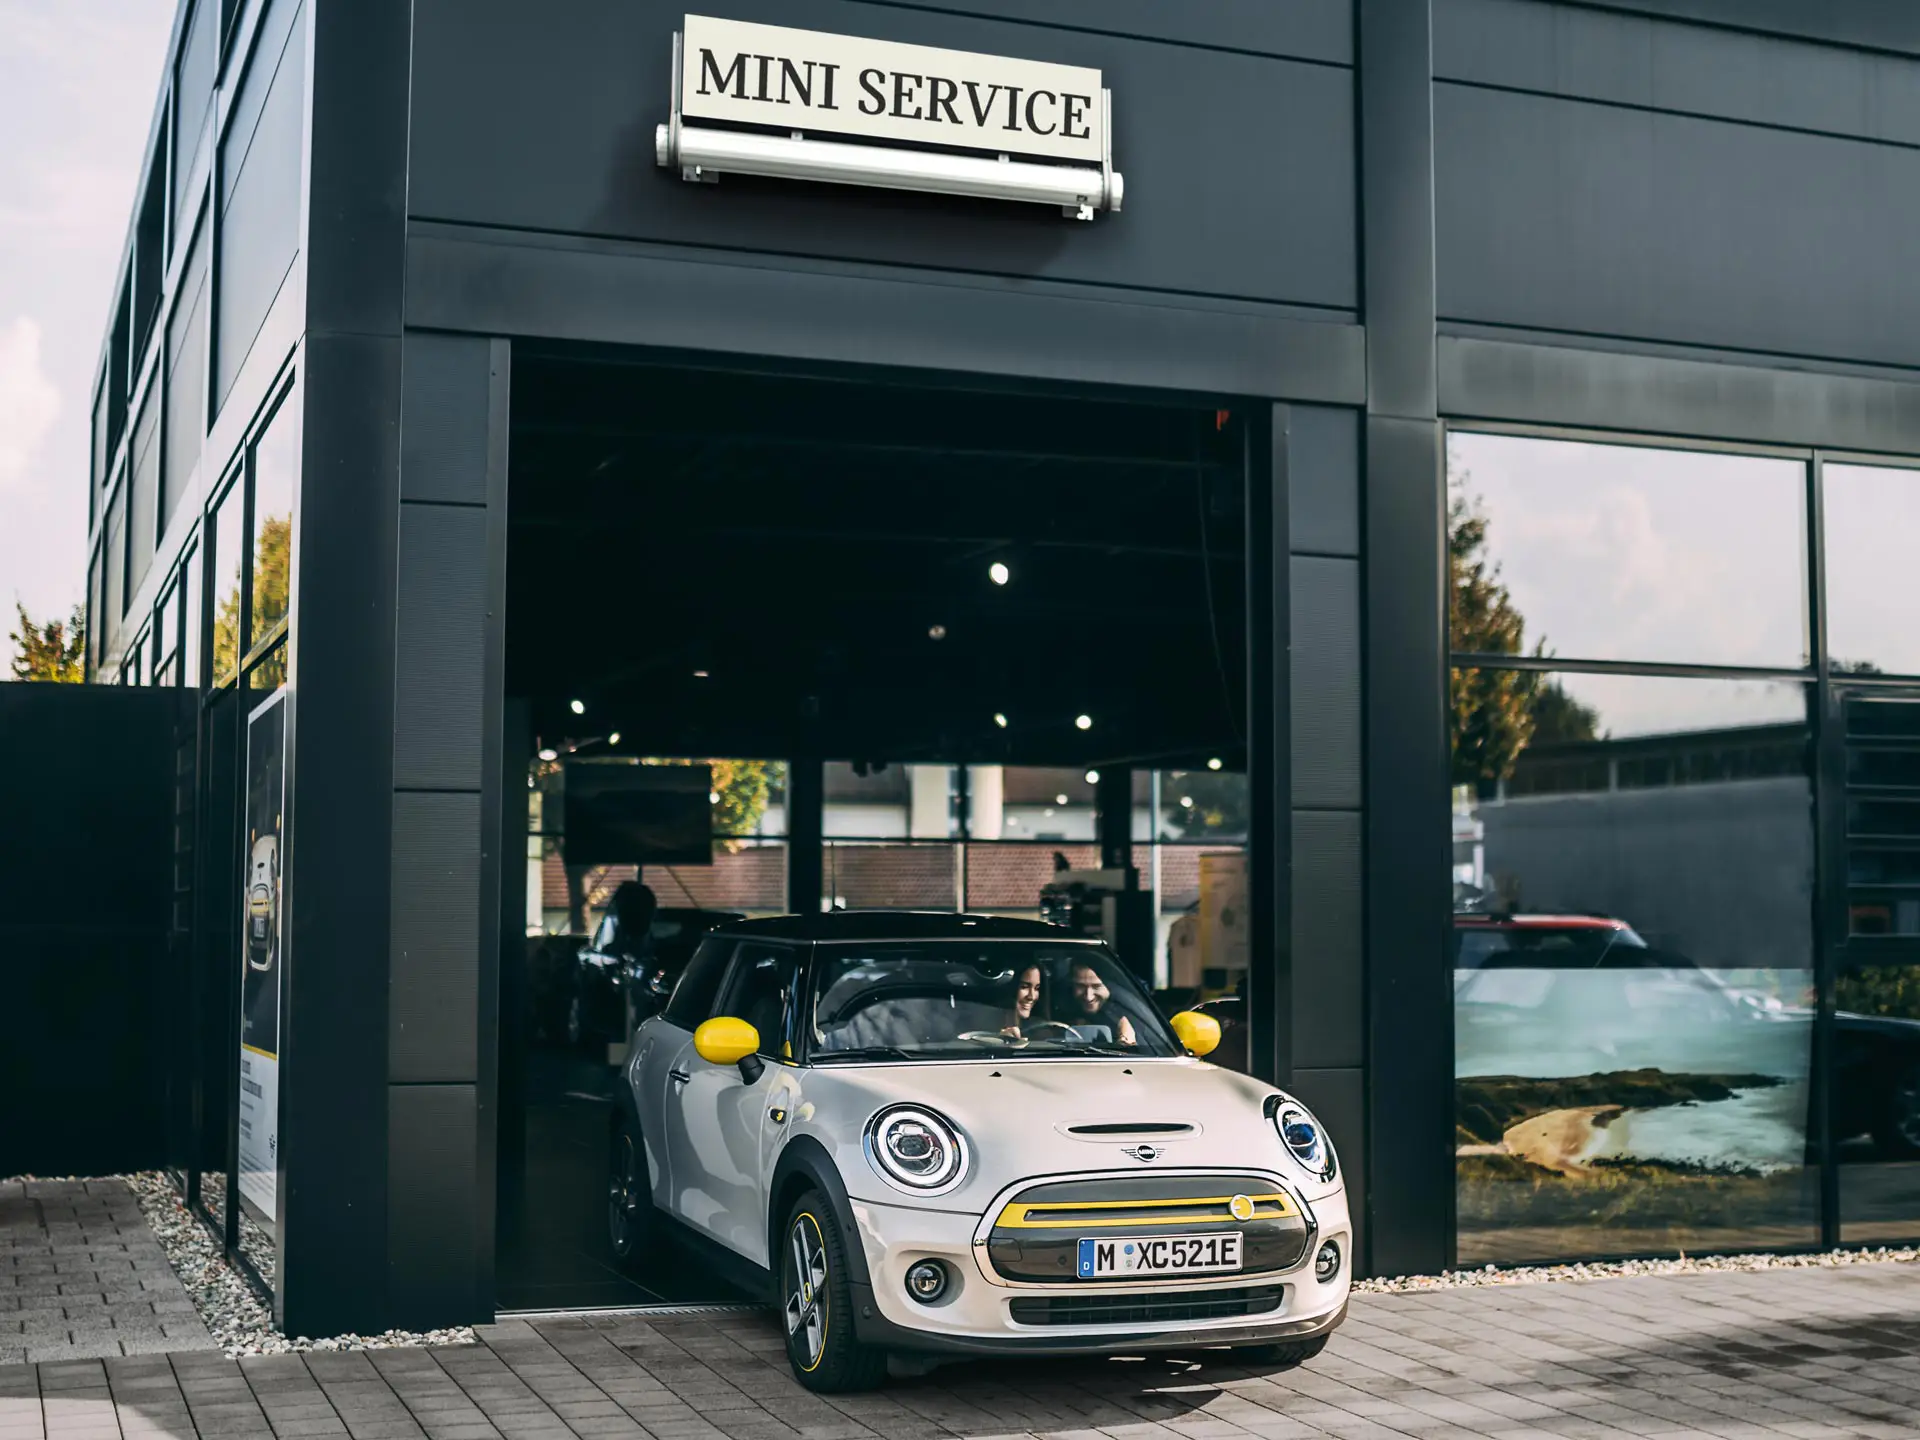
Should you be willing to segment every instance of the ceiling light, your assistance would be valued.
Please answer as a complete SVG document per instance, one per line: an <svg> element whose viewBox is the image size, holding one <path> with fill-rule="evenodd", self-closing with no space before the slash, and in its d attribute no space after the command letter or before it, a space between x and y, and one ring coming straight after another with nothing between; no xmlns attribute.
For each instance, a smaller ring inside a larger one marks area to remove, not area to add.
<svg viewBox="0 0 1920 1440"><path fill-rule="evenodd" d="M1081 714L1076 717L1074 724L1078 729L1084 731L1088 730L1092 727L1093 721L1091 716L1086 714Z"/></svg>
<svg viewBox="0 0 1920 1440"><path fill-rule="evenodd" d="M558 757L558 752L550 747L543 748L537 753L540 760L547 762L555 761Z"/></svg>
<svg viewBox="0 0 1920 1440"><path fill-rule="evenodd" d="M1222 767L1222 762L1218 757L1210 758L1207 762L1207 768L1211 771L1219 771Z"/></svg>
<svg viewBox="0 0 1920 1440"><path fill-rule="evenodd" d="M991 580L994 584L1004 586L1010 581L1010 570L1004 562L995 561L990 565L988 573Z"/></svg>
<svg viewBox="0 0 1920 1440"><path fill-rule="evenodd" d="M693 678L702 679L709 678L709 671L705 669L697 669L692 672Z"/></svg>
<svg viewBox="0 0 1920 1440"><path fill-rule="evenodd" d="M1003 712L996 712L993 717L994 722L997 727L1004 729L1008 727L1008 718Z"/></svg>
<svg viewBox="0 0 1920 1440"><path fill-rule="evenodd" d="M577 698L570 701L570 710L576 715L584 714L586 708L583 701Z"/></svg>
<svg viewBox="0 0 1920 1440"><path fill-rule="evenodd" d="M608 744L616 746L620 743L621 735L619 731L612 731L608 738Z"/></svg>
<svg viewBox="0 0 1920 1440"><path fill-rule="evenodd" d="M1069 798L1066 794L1062 793L1056 796L1055 804L1061 806L1066 806L1069 802Z"/></svg>
<svg viewBox="0 0 1920 1440"><path fill-rule="evenodd" d="M937 623L929 627L928 634L930 639L937 641L942 640L946 637L947 631L945 625Z"/></svg>
<svg viewBox="0 0 1920 1440"><path fill-rule="evenodd" d="M1086 782L1090 785L1098 785L1100 778L1100 772L1096 769L1089 769L1085 775Z"/></svg>
<svg viewBox="0 0 1920 1440"><path fill-rule="evenodd" d="M710 792L710 804L717 806L720 802L720 793L716 790Z"/></svg>
<svg viewBox="0 0 1920 1440"><path fill-rule="evenodd" d="M1179 802L1182 807L1190 809L1193 808L1194 802L1191 796L1181 796Z"/></svg>

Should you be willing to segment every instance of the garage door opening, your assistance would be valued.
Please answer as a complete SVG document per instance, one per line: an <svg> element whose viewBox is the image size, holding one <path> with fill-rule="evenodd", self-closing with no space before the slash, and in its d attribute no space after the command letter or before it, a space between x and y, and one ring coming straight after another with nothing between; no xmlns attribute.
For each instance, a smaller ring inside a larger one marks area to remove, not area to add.
<svg viewBox="0 0 1920 1440"><path fill-rule="evenodd" d="M986 911L1101 930L1168 1009L1210 1000L1229 1027L1223 1058L1245 1057L1245 1034L1232 1025L1245 954L1248 829L1247 422L1230 407L688 368L578 352L530 354L516 348L512 381L507 636L508 730L527 766L524 810L509 796L505 855L525 854L525 949L510 945L502 975L498 1304L502 1311L746 1299L704 1257L675 1246L621 1267L607 1239L609 1124L627 1043L707 929L739 917L843 907ZM597 797L644 770L647 823L611 824Z"/></svg>

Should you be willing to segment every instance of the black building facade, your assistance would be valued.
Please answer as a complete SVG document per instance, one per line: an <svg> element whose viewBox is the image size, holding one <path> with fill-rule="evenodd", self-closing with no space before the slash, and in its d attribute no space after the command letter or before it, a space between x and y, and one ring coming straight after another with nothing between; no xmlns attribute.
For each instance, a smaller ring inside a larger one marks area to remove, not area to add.
<svg viewBox="0 0 1920 1440"><path fill-rule="evenodd" d="M734 175L696 184L657 162L682 11L648 0L184 0L96 390L90 614L95 678L195 692L197 795L170 1153L185 1186L274 1292L278 1320L303 1334L470 1322L505 1307L508 1234L572 1223L530 1199L552 1135L529 1118L528 799L563 752L777 760L782 903L803 910L841 895L821 766L884 762L1088 770L1098 863L1124 867L1166 838L1128 822L1146 775L1243 775L1230 841L1245 854L1247 1064L1320 1112L1362 1197L1361 1266L1375 1275L1595 1254L1873 1242L1919 1233L1920 1023L1916 600L1896 546L1920 518L1920 292L1906 263L1920 159L1920 19L1866 0L1811 6L1728 0L1208 0L1190 5L736 0L724 18L1100 70L1125 205L1081 220L1044 205ZM1059 585L1014 610L936 578L992 562Z"/></svg>

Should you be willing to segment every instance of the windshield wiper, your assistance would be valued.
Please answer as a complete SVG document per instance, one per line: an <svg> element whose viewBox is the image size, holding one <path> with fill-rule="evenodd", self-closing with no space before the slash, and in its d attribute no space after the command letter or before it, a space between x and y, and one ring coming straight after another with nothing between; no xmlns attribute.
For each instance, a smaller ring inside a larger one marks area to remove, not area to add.
<svg viewBox="0 0 1920 1440"><path fill-rule="evenodd" d="M1030 1041L1023 1053L1049 1055L1139 1056L1145 1053L1137 1047L1126 1047L1113 1042L1090 1041L1056 1041L1043 1039Z"/></svg>
<svg viewBox="0 0 1920 1440"><path fill-rule="evenodd" d="M869 1045L864 1046L826 1051L816 1051L811 1058L817 1063L839 1060L889 1059L910 1060L917 1058L917 1053L894 1045Z"/></svg>

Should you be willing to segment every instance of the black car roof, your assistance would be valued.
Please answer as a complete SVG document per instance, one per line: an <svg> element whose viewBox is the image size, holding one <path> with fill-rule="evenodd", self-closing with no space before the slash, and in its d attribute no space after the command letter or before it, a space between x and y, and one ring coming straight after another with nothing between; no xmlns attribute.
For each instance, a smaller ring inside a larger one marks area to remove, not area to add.
<svg viewBox="0 0 1920 1440"><path fill-rule="evenodd" d="M1038 921L994 916L933 912L879 910L837 910L814 915L790 915L747 920L721 927L715 933L750 935L812 943L945 939L1071 942L1085 938L1061 927Z"/></svg>

